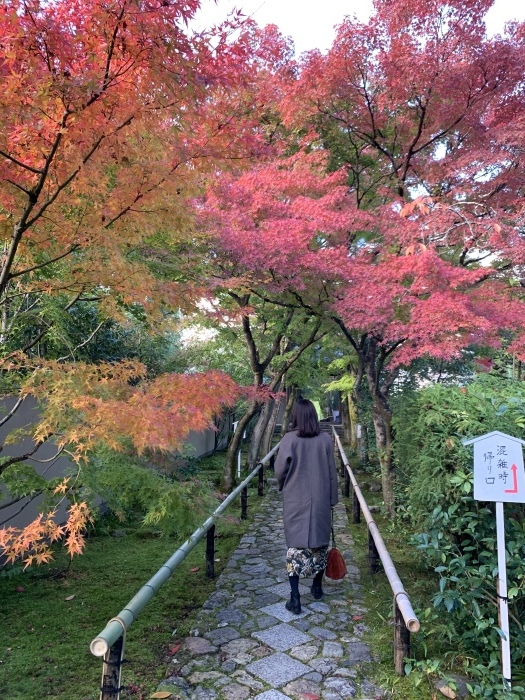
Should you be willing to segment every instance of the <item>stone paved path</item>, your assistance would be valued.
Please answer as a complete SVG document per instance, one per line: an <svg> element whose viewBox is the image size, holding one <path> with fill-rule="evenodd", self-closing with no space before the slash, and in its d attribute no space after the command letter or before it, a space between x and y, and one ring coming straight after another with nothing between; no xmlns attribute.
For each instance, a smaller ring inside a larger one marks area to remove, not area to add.
<svg viewBox="0 0 525 700"><path fill-rule="evenodd" d="M185 639L170 670L172 674L157 689L171 691L182 700L288 700L339 700L343 698L366 698L370 700L382 697L382 691L366 679L366 664L371 661L370 649L362 639L367 630L362 620L364 609L358 569L352 563L352 542L344 505L337 505L334 519L337 544L345 555L349 573L342 582L323 581L325 596L317 602L310 593L311 580L302 579L300 588L303 612L298 616L287 611L284 605L289 596L289 587L284 566L286 548L283 529L281 496L270 478L269 490L248 534L244 536L216 584L216 588L198 614L192 636Z"/></svg>

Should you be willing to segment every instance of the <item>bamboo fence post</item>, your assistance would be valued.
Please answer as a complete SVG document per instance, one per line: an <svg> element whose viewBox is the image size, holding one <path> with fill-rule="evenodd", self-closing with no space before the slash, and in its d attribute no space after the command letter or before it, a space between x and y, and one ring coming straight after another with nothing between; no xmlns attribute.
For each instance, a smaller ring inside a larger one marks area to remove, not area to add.
<svg viewBox="0 0 525 700"><path fill-rule="evenodd" d="M245 520L249 516L247 515L248 499L248 487L246 486L242 489L241 494L241 519Z"/></svg>
<svg viewBox="0 0 525 700"><path fill-rule="evenodd" d="M406 625L394 595L394 660L396 673L401 676L405 675L405 666L404 659L410 655L411 642L410 637L410 632Z"/></svg>
<svg viewBox="0 0 525 700"><path fill-rule="evenodd" d="M215 576L214 558L215 552L215 536L216 526L212 525L207 533L206 546L206 576L209 578L214 578Z"/></svg>
<svg viewBox="0 0 525 700"><path fill-rule="evenodd" d="M120 685L124 648L124 634L122 634L107 651L104 657L102 676L102 682L100 696L100 700L119 700L121 687Z"/></svg>
<svg viewBox="0 0 525 700"><path fill-rule="evenodd" d="M380 559L379 555L373 535L369 528L368 533L368 552L369 572L372 574L379 572L379 563Z"/></svg>
<svg viewBox="0 0 525 700"><path fill-rule="evenodd" d="M260 468L258 474L258 497L262 497L264 494L264 466L261 462Z"/></svg>
<svg viewBox="0 0 525 700"><path fill-rule="evenodd" d="M353 496L352 519L353 524L360 524L361 520L361 510L359 500L355 488L353 490Z"/></svg>

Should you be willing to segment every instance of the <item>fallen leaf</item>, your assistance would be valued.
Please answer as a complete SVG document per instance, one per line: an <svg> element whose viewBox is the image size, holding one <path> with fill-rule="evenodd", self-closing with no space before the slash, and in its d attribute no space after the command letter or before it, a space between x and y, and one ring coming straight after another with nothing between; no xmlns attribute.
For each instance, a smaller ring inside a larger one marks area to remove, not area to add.
<svg viewBox="0 0 525 700"><path fill-rule="evenodd" d="M25 588L21 586L17 586L15 589L16 592L24 592Z"/></svg>
<svg viewBox="0 0 525 700"><path fill-rule="evenodd" d="M190 573L194 573L199 571L200 569L200 567L194 567L194 568L189 569Z"/></svg>
<svg viewBox="0 0 525 700"><path fill-rule="evenodd" d="M70 601L74 599L75 597L74 593L73 595L71 595L65 598L65 601Z"/></svg>
<svg viewBox="0 0 525 700"><path fill-rule="evenodd" d="M364 615L355 615L351 618L355 621L360 620L364 618Z"/></svg>
<svg viewBox="0 0 525 700"><path fill-rule="evenodd" d="M181 647L181 644L179 643L170 649L170 654L174 655L175 654L178 652Z"/></svg>
<svg viewBox="0 0 525 700"><path fill-rule="evenodd" d="M215 561L220 561L220 559L216 559Z"/></svg>
<svg viewBox="0 0 525 700"><path fill-rule="evenodd" d="M158 698L156 699L164 698L168 698L172 697L173 693L166 691L161 691L153 693L150 697L151 698Z"/></svg>
<svg viewBox="0 0 525 700"><path fill-rule="evenodd" d="M320 696L316 694L310 693L302 693L301 696L307 700L319 700Z"/></svg>

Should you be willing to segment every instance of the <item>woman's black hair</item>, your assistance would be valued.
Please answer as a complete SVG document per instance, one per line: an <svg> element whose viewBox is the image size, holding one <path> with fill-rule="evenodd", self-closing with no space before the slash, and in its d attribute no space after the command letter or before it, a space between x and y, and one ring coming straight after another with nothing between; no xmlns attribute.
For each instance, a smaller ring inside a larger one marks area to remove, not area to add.
<svg viewBox="0 0 525 700"><path fill-rule="evenodd" d="M291 421L290 430L296 430L299 437L313 437L319 435L320 431L320 426L316 409L312 402L306 399L298 399L294 406Z"/></svg>

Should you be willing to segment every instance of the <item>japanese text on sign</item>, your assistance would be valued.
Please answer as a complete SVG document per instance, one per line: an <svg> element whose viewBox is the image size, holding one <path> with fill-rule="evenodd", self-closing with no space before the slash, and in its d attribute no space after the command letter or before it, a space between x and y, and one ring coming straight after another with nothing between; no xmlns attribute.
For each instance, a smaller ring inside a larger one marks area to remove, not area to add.
<svg viewBox="0 0 525 700"><path fill-rule="evenodd" d="M478 500L508 502L525 502L525 476L523 462L522 441L496 431L473 441L474 445L474 498Z"/></svg>

